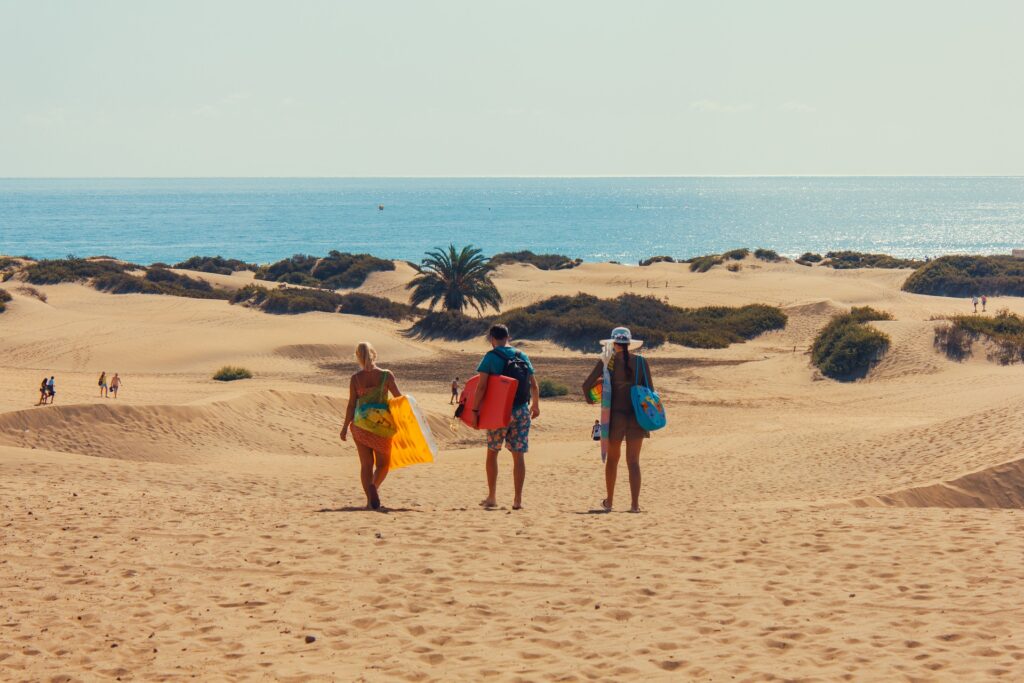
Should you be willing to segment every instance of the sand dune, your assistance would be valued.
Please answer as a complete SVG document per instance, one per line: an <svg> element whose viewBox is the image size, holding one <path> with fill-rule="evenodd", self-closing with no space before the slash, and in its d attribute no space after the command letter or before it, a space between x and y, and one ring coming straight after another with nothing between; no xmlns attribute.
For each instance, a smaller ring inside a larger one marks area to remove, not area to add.
<svg viewBox="0 0 1024 683"><path fill-rule="evenodd" d="M471 374L481 342L424 344L401 336L399 324L340 315L271 316L219 302L140 295L113 296L70 285L47 287L48 303L18 294L0 319L0 451L0 678L20 680L170 679L381 680L1016 680L1024 675L1024 638L1018 633L1024 580L1020 510L1024 505L1024 368L995 366L980 355L957 364L934 352L931 318L967 309L964 301L902 294L900 271L837 271L748 261L740 272L691 273L676 263L640 268L596 263L548 274L529 266L503 266L497 281L511 306L556 293L649 293L682 305L773 303L786 307L788 328L724 350L660 349L648 355L668 406L671 424L644 447L644 515L593 514L603 495L603 470L588 431L596 412L573 396L544 402L532 439L524 511L510 511L510 464L503 458L497 511L483 512L484 477L480 436L452 424L446 386L451 374ZM436 464L395 471L381 490L389 514L363 513L354 450L336 438L355 341L372 340L407 391L415 392L443 446ZM892 337L893 348L867 379L850 385L824 379L809 365L807 347L829 316L854 304L892 311L895 321L874 323ZM578 383L592 359L543 343L528 343L539 373ZM372 275L362 290L403 300L412 268L400 263L396 271ZM117 402L95 396L100 369L122 372L127 386ZM223 385L209 378L225 362L249 365L257 378ZM41 374L58 374L58 405L32 407ZM991 304L1024 313L1024 300L1004 299ZM625 510L628 492L623 468L616 508Z"/></svg>

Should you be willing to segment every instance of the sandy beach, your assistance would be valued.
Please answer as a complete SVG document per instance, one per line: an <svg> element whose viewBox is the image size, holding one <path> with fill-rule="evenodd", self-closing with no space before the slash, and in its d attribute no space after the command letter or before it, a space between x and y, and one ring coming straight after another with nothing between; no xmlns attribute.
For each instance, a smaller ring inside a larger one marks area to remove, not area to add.
<svg viewBox="0 0 1024 683"><path fill-rule="evenodd" d="M863 680L952 681L1024 678L1024 455L1024 367L990 363L981 352L959 364L932 349L934 317L969 312L969 301L901 292L907 270L837 270L747 261L740 272L691 273L683 263L635 267L589 263L566 271L541 271L529 265L501 266L495 279L509 309L557 294L651 294L679 306L773 304L790 316L786 329L717 351L667 346L648 353L670 421L643 449L643 514L629 515L624 462L616 512L598 515L604 482L598 449L588 436L597 412L575 393L595 359L545 342L523 342L539 373L571 386L571 396L543 401L531 438L523 511L511 511L511 458L502 455L496 511L476 505L486 493L482 436L452 421L447 383L471 375L485 342L420 342L401 334L407 324L339 314L269 315L222 301L135 294L111 295L73 284L42 286L47 302L17 292L0 319L0 604L0 680L270 680L301 681ZM436 463L397 470L381 488L387 513L365 512L354 446L338 440L355 343L369 340L428 414L442 451ZM891 336L893 346L867 379L850 384L823 379L810 364L807 348L831 314L866 304L892 313L895 320L871 323ZM406 302L413 269L399 262L395 271L374 273L358 291ZM95 380L104 369L125 379L119 399L99 399ZM211 375L225 363L248 367L254 379L220 384ZM42 376L56 375L56 405L35 407ZM1024 298L996 298L988 306L1024 314ZM252 275L204 276L222 286L241 287Z"/></svg>

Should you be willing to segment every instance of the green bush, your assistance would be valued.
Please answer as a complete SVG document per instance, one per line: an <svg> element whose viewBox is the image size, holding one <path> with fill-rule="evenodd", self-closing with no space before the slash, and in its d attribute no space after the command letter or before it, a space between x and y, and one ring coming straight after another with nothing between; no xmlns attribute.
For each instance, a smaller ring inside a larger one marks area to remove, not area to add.
<svg viewBox="0 0 1024 683"><path fill-rule="evenodd" d="M229 275L236 271L257 270L257 266L235 259L227 259L219 256L194 256L173 266L175 268L216 274ZM158 266L164 264L152 264Z"/></svg>
<svg viewBox="0 0 1024 683"><path fill-rule="evenodd" d="M572 296L556 296L526 307L510 311L501 316L500 321L509 325L514 336L521 339L547 339L567 347L580 350L596 350L598 340L606 338L612 328L621 325L629 326L634 336L645 341L645 347L654 348L670 341L691 347L718 348L750 339L765 331L784 328L787 316L777 308L760 305L737 307L711 307L685 309L669 305L656 298L625 294L613 299L602 299L586 294Z"/></svg>
<svg viewBox="0 0 1024 683"><path fill-rule="evenodd" d="M943 296L963 297L984 294L991 296L1024 296L1024 260L1008 256L943 256L923 265L904 282L903 290L914 293Z"/></svg>
<svg viewBox="0 0 1024 683"><path fill-rule="evenodd" d="M866 307L855 309L856 313L838 314L819 332L812 345L812 363L826 376L838 380L849 381L864 377L887 350L891 343L890 338L885 334L865 324L868 320L891 319L891 315Z"/></svg>
<svg viewBox="0 0 1024 683"><path fill-rule="evenodd" d="M393 271L395 267L392 261L382 259L366 254L355 254L343 253L333 250L325 258L300 254L257 269L256 279L330 289L353 288L361 286L372 272L381 271Z"/></svg>
<svg viewBox="0 0 1024 683"><path fill-rule="evenodd" d="M550 340L572 349L587 351L596 350L599 340L606 338L612 328L621 325L629 326L634 336L644 340L646 348L654 348L669 342L696 348L722 348L751 339L764 332L785 328L787 316L778 308L759 304L740 307L711 307L685 309L669 305L656 298L625 294L615 299L603 300L584 293L573 296L556 296L526 307L509 311L496 318L474 318L458 313L446 312L430 313L415 323L406 333L419 338L461 341L483 336L492 323L501 322L507 324L516 339Z"/></svg>
<svg viewBox="0 0 1024 683"><path fill-rule="evenodd" d="M755 250L754 255L757 259L770 262L778 262L784 260L776 251L769 249L759 248Z"/></svg>
<svg viewBox="0 0 1024 683"><path fill-rule="evenodd" d="M414 323L405 333L413 337L424 340L441 339L453 341L463 341L484 336L491 324L490 319L475 318L456 311L435 311L427 314Z"/></svg>
<svg viewBox="0 0 1024 683"><path fill-rule="evenodd" d="M974 341L984 339L990 343L989 358L1005 365L1024 361L1024 318L1004 310L993 316L966 315L953 317L948 326L936 327L934 344L952 358L959 360L969 355Z"/></svg>
<svg viewBox="0 0 1024 683"><path fill-rule="evenodd" d="M738 249L734 249L726 252L721 255L724 260L742 260L750 255L750 250L747 248L740 248Z"/></svg>
<svg viewBox="0 0 1024 683"><path fill-rule="evenodd" d="M968 332L963 326L955 324L941 324L935 326L933 345L952 360L962 361L971 356L973 351L973 346L976 336Z"/></svg>
<svg viewBox="0 0 1024 683"><path fill-rule="evenodd" d="M164 268L151 267L142 278L124 272L103 274L93 279L92 285L95 289L113 294L144 293L204 299L229 299L231 295L227 290L212 287L208 282L172 272Z"/></svg>
<svg viewBox="0 0 1024 683"><path fill-rule="evenodd" d="M37 285L55 284L73 282L82 282L102 276L123 273L127 270L133 270L139 267L110 260L81 259L76 257L71 257L64 259L41 260L30 264L24 270L26 279L29 283Z"/></svg>
<svg viewBox="0 0 1024 683"><path fill-rule="evenodd" d="M722 264L724 259L721 255L707 255L692 258L688 260L690 272L705 273L714 266Z"/></svg>
<svg viewBox="0 0 1024 683"><path fill-rule="evenodd" d="M253 377L252 372L245 368L236 366L223 366L213 375L213 379L219 381L233 381L243 379L248 379Z"/></svg>
<svg viewBox="0 0 1024 683"><path fill-rule="evenodd" d="M293 287L268 288L258 285L247 285L234 293L229 301L233 304L243 304L271 314L296 314L310 312L340 313L383 318L400 321L414 316L417 311L413 307L383 298L360 293L339 294L331 291Z"/></svg>
<svg viewBox="0 0 1024 683"><path fill-rule="evenodd" d="M547 398L563 396L567 395L569 391L566 385L548 379L544 379L539 382L539 396L542 398Z"/></svg>
<svg viewBox="0 0 1024 683"><path fill-rule="evenodd" d="M819 254L811 252L806 252L797 259L798 263L805 264L820 263L824 258Z"/></svg>
<svg viewBox="0 0 1024 683"><path fill-rule="evenodd" d="M645 259L643 259L638 262L639 266L646 267L658 263L675 263L676 261L673 257L662 255L660 256L655 256Z"/></svg>
<svg viewBox="0 0 1024 683"><path fill-rule="evenodd" d="M0 289L0 313L3 313L6 309L6 304L12 300L12 295L8 291L4 289Z"/></svg>
<svg viewBox="0 0 1024 683"><path fill-rule="evenodd" d="M894 320L893 315L886 311L881 311L868 306L861 307L852 307L849 315L855 322L862 323L874 321L889 321Z"/></svg>
<svg viewBox="0 0 1024 683"><path fill-rule="evenodd" d="M501 252L490 258L490 265L495 266L510 263L528 263L541 270L562 270L574 268L583 263L581 258L572 259L563 255L551 254L536 254L528 250L514 252Z"/></svg>
<svg viewBox="0 0 1024 683"><path fill-rule="evenodd" d="M914 269L924 265L924 262L910 259L901 259L885 254L875 254L850 251L829 251L822 264L837 269L883 268L888 269Z"/></svg>

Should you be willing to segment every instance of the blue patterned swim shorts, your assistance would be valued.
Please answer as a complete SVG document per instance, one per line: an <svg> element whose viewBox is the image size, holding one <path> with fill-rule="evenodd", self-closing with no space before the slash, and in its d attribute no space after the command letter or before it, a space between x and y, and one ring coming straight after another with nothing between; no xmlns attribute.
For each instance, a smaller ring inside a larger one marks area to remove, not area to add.
<svg viewBox="0 0 1024 683"><path fill-rule="evenodd" d="M526 453L528 449L529 432L531 427L530 406L528 402L512 410L511 423L506 427L487 431L487 450L499 451L504 443L510 451Z"/></svg>

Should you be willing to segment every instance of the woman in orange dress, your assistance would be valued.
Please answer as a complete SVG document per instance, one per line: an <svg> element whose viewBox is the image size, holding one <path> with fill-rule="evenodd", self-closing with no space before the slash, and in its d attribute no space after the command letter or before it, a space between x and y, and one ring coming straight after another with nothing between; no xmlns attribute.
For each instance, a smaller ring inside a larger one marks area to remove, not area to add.
<svg viewBox="0 0 1024 683"><path fill-rule="evenodd" d="M346 441L350 429L357 448L361 467L360 473L361 483L367 498L367 508L377 510L381 505L378 491L387 475L390 461L391 437L380 436L353 424L357 403L386 404L389 393L395 397L402 396L393 375L390 371L379 368L376 364L377 353L369 342L362 342L357 345L355 356L361 369L351 377L349 399L344 422L340 434L341 441Z"/></svg>

